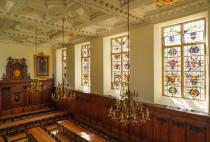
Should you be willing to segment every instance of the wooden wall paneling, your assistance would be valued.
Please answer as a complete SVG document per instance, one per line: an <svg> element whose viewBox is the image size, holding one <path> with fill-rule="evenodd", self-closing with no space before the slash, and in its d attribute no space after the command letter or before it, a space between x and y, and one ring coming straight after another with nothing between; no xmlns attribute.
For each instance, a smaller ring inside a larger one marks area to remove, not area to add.
<svg viewBox="0 0 210 142"><path fill-rule="evenodd" d="M32 93L31 96L32 100L32 104L30 105L36 106L34 105L39 105L41 102L41 93L39 92L34 92L36 93Z"/></svg>
<svg viewBox="0 0 210 142"><path fill-rule="evenodd" d="M155 119L155 115L153 114L155 114L151 109L150 112L150 120L146 122L147 123L141 125L140 128L140 136L143 141L145 141L152 142L154 138L154 131Z"/></svg>
<svg viewBox="0 0 210 142"><path fill-rule="evenodd" d="M23 89L23 100L24 110L25 108L26 107L29 105L29 97L27 89L27 86L24 86Z"/></svg>
<svg viewBox="0 0 210 142"><path fill-rule="evenodd" d="M89 111L90 115L90 121L91 125L97 128L98 116L97 112L98 110L98 106L95 101L94 103L94 100L90 100L90 106L89 104L90 108L90 113Z"/></svg>
<svg viewBox="0 0 210 142"><path fill-rule="evenodd" d="M88 97L84 98L83 103L83 108L82 106L83 110L83 122L87 125L91 124L90 123L90 113L88 112L93 111L95 110L90 110L90 107L89 103L90 105L89 101L90 102L88 98L86 98Z"/></svg>
<svg viewBox="0 0 210 142"><path fill-rule="evenodd" d="M1 92L2 90L2 103L3 101L2 106L3 110L2 111L3 114L10 114L12 110L11 111L12 107L11 96L10 94L12 93L10 93L11 91L9 87L5 87L7 88L2 88Z"/></svg>
<svg viewBox="0 0 210 142"><path fill-rule="evenodd" d="M26 111L28 111L32 109L39 109L41 105L43 102L49 104L50 100L49 98L51 93L52 83L52 79L49 79L42 81L47 87L50 90L47 94L46 92L42 94L39 93L35 94L30 94L27 89L29 87L32 80L28 79L30 80L8 80L0 81L0 85L1 89L0 91L2 95L1 96L1 103L2 101L1 111L3 115L21 112ZM45 100L42 95L46 95L46 98L48 99Z"/></svg>
<svg viewBox="0 0 210 142"><path fill-rule="evenodd" d="M170 127L169 125L170 131L170 135L169 139L170 137L170 142L186 142L186 135L187 129L186 131L187 126L186 128L186 124L185 120L181 120L180 118L172 118L172 120L170 122Z"/></svg>
<svg viewBox="0 0 210 142"><path fill-rule="evenodd" d="M210 142L210 117L208 120L208 125L209 123L208 127L208 131L207 138L208 142Z"/></svg>
<svg viewBox="0 0 210 142"><path fill-rule="evenodd" d="M119 133L119 137L120 141L125 142L129 141L130 139L130 137L132 133L131 132L131 128L132 128L130 124L127 125L125 124L120 123L119 126L120 127L119 130L120 130Z"/></svg>
<svg viewBox="0 0 210 142"><path fill-rule="evenodd" d="M80 111L81 103L78 99L78 97L76 97L74 101L75 101L75 109L76 107L75 111L74 116L73 114L74 119L79 121L80 114L81 110ZM69 107L68 105L67 108Z"/></svg>
<svg viewBox="0 0 210 142"><path fill-rule="evenodd" d="M103 132L104 132L109 135L110 135L111 132L112 134L112 123L113 123L109 116L108 115L111 104L110 106L109 102L106 102L104 105L104 112L103 116L104 114L102 122Z"/></svg>
<svg viewBox="0 0 210 142"><path fill-rule="evenodd" d="M154 130L154 142L169 142L169 117L164 115L165 114L154 114L156 115L155 119Z"/></svg>
<svg viewBox="0 0 210 142"><path fill-rule="evenodd" d="M2 94L0 90L0 117L2 114ZM1 87L0 89L1 91Z"/></svg>
<svg viewBox="0 0 210 142"><path fill-rule="evenodd" d="M142 137L141 139L140 128L142 127L139 125L131 125L130 128L131 126L130 131L130 135L131 133L130 140L133 142L141 142Z"/></svg>
<svg viewBox="0 0 210 142"><path fill-rule="evenodd" d="M76 94L76 99L72 102L76 103L66 103L60 107L66 110L70 107L74 107L70 109L73 113L73 117L77 120L81 122L85 121L83 117L87 117L91 120L89 124L91 128L95 128L101 131L110 136L114 137L120 141L139 142L200 142L210 142L209 139L210 130L209 132L210 124L210 119L208 115L203 115L197 114L193 112L189 113L185 111L178 110L158 105L148 104L143 104L148 107L150 112L150 119L147 123L140 126L133 126L131 130L132 130L129 136L126 136L126 132L128 128L125 127L114 122L108 117L108 113L110 108L112 104L114 104L116 100L114 98L107 96L102 96L91 94L84 94L80 93ZM128 140L127 138L131 138Z"/></svg>
<svg viewBox="0 0 210 142"><path fill-rule="evenodd" d="M188 123L187 128L187 142L207 142L208 128L206 124L200 123L202 122L190 121L192 122Z"/></svg>
<svg viewBox="0 0 210 142"><path fill-rule="evenodd" d="M12 89L11 87L11 95L10 93L11 97L12 113L18 113L23 112L24 108L24 97L23 93L24 91L24 87L22 86L16 85L18 86L14 85Z"/></svg>

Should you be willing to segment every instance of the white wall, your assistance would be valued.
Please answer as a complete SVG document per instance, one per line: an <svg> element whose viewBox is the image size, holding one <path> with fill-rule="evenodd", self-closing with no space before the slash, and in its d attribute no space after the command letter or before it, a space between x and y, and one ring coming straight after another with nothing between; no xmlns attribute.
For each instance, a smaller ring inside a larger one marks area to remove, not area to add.
<svg viewBox="0 0 210 142"><path fill-rule="evenodd" d="M199 101L186 99L169 97L165 96L162 96L162 56L161 37L161 29L162 27L171 25L183 22L189 21L195 19L204 17L207 18L207 24L208 22L208 12L204 12L200 13L182 18L161 23L154 25L154 91L154 99L155 97L154 103L167 105L177 107L185 108L190 109L203 111L208 112L209 102L208 103L209 97L208 89L207 91L207 97L206 101ZM207 59L209 57L207 52ZM208 77L207 75L207 80L209 80ZM209 33L207 29L207 34ZM208 42L208 37L207 40Z"/></svg>
<svg viewBox="0 0 210 142"><path fill-rule="evenodd" d="M0 43L0 78L2 77L2 74L6 72L6 68L5 68L7 63L7 59L8 57L19 58L26 58L26 62L28 66L28 70L31 76L31 78L34 78L34 55L36 54L36 50L35 46L30 46L19 44L13 44L7 43L9 44L4 43ZM38 53L42 52L46 55L50 56L49 74L49 77L52 77L53 71L53 58L52 49L50 46L49 48L45 47L39 47L38 49Z"/></svg>
<svg viewBox="0 0 210 142"><path fill-rule="evenodd" d="M130 77L131 87L129 88L137 90L139 94L139 98L144 101L153 103L154 101L154 85L153 80L154 82L154 75L153 77L154 71L154 59L153 61L154 55L154 50L153 46L154 44L153 35L154 29L153 31L153 26L151 23L150 25L142 26L139 27L131 30L130 37L130 55L131 73Z"/></svg>
<svg viewBox="0 0 210 142"><path fill-rule="evenodd" d="M103 38L101 37L95 37L90 40L91 57L91 92L97 94L103 94L103 63Z"/></svg>

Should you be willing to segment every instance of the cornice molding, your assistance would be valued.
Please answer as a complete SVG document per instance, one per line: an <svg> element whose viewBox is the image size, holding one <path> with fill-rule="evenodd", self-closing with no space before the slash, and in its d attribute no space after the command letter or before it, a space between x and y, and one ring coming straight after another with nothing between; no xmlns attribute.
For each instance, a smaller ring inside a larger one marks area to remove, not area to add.
<svg viewBox="0 0 210 142"><path fill-rule="evenodd" d="M140 24L144 25L150 23L155 23L164 21L180 17L191 14L202 11L207 10L210 8L210 1L208 0L189 0L182 3L175 5L177 6L172 6L165 9L156 10L144 16L144 22Z"/></svg>
<svg viewBox="0 0 210 142"><path fill-rule="evenodd" d="M26 17L22 15L16 15L8 13L7 13L0 11L0 16L1 18L8 19L14 21L18 21L24 23L30 24L31 25L33 24L37 26L46 26L55 30L60 30L62 29L62 25L58 24L56 24L48 23L42 20L39 20L28 17ZM83 30L72 27L65 26L65 31L73 32L80 35L91 36L95 36L96 34L96 33Z"/></svg>
<svg viewBox="0 0 210 142"><path fill-rule="evenodd" d="M111 4L104 0L75 0L73 1L80 2L82 4L100 11L108 15L110 15L121 19L122 20L127 21L127 14L128 16L127 10L122 9L124 8L118 7L116 6ZM143 20L142 18L131 13L129 13L130 15L130 22L133 24L138 24L142 22Z"/></svg>
<svg viewBox="0 0 210 142"><path fill-rule="evenodd" d="M163 9L156 10L152 12L147 15L145 15L143 23L131 25L131 29L135 29L136 27L143 26L145 25L158 23L177 18L181 18L181 17L185 16L210 9L210 0L189 0L182 3L177 6L167 7ZM127 30L127 24L125 23L123 24L119 24L113 29L108 30L103 32L97 33L98 35L103 36L108 36L110 35L119 33L124 32Z"/></svg>

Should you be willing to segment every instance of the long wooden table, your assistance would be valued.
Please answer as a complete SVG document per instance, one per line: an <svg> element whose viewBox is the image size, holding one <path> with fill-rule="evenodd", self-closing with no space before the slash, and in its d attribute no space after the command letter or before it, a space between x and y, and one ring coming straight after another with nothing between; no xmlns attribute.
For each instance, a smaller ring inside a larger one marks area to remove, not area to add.
<svg viewBox="0 0 210 142"><path fill-rule="evenodd" d="M45 131L40 127L35 127L33 128L28 130L28 133L38 142L56 142L56 140L55 140Z"/></svg>
<svg viewBox="0 0 210 142"><path fill-rule="evenodd" d="M59 121L58 123L62 128L67 130L73 133L89 142L109 142L109 141L98 135L93 133L90 131L75 124L74 123L67 120L62 120L64 121Z"/></svg>
<svg viewBox="0 0 210 142"><path fill-rule="evenodd" d="M15 126L24 124L28 123L42 120L47 119L52 117L61 116L68 114L68 112L65 112L61 111L63 112L58 112L50 114L45 115L32 118L29 118L16 121L12 122L4 123L5 124L0 124L0 129L3 129Z"/></svg>

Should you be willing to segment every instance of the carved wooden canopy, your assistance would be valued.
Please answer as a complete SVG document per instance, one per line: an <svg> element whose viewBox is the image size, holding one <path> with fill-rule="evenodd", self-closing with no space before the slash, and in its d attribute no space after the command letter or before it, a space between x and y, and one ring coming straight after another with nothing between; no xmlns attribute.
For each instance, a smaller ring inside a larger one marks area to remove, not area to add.
<svg viewBox="0 0 210 142"><path fill-rule="evenodd" d="M30 79L30 74L29 74L27 69L26 60L25 58L17 59L10 57L6 60L8 60L6 68L6 75L4 72L2 79L5 80L17 80L26 79Z"/></svg>

